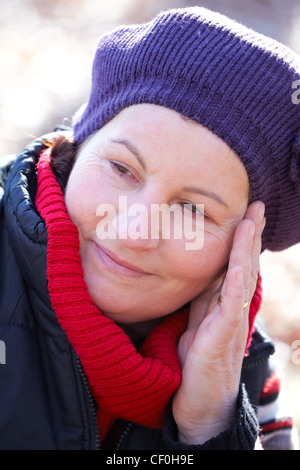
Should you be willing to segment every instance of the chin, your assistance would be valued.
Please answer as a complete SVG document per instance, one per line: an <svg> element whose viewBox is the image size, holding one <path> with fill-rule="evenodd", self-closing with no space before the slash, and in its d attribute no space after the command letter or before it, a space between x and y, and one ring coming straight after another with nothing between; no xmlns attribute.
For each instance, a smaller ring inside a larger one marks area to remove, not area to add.
<svg viewBox="0 0 300 470"><path fill-rule="evenodd" d="M185 304L163 306L161 302L155 307L152 302L151 310L146 310L146 306L150 303L144 301L138 304L132 305L132 299L128 299L130 304L126 309L123 302L120 306L119 299L118 302L113 302L112 299L105 301L103 298L101 302L94 302L97 307L104 315L112 320L116 323L127 325L137 323L150 321L165 317L179 309Z"/></svg>
<svg viewBox="0 0 300 470"><path fill-rule="evenodd" d="M93 282L87 283L89 292L95 306L107 317L117 323L128 324L132 324L147 321L164 317L174 312L191 300L184 295L178 296L171 295L169 290L166 292L160 292L156 291L155 302L153 300L153 289L145 291L145 295L141 295L141 290L125 288L122 286L111 286L111 284L104 281L95 283L95 279L93 276ZM102 288L98 289L101 284Z"/></svg>
<svg viewBox="0 0 300 470"><path fill-rule="evenodd" d="M107 306L97 306L103 315L110 319L116 323L127 325L146 321L161 317L162 315L158 314L156 315L152 312L148 314L144 312L143 316L137 313L132 308L130 312L125 310L118 306L114 307L113 309L111 305L107 307L109 308L104 308ZM139 313L141 310L139 308Z"/></svg>

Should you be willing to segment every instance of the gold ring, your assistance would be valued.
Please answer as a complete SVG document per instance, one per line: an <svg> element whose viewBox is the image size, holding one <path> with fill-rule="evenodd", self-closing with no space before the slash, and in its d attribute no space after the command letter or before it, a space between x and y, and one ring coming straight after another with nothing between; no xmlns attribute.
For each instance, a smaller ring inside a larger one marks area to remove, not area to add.
<svg viewBox="0 0 300 470"><path fill-rule="evenodd" d="M218 305L221 306L223 298L221 295L220 295L217 301ZM246 302L244 302L243 306L243 310L244 310L248 307L249 303L247 300Z"/></svg>

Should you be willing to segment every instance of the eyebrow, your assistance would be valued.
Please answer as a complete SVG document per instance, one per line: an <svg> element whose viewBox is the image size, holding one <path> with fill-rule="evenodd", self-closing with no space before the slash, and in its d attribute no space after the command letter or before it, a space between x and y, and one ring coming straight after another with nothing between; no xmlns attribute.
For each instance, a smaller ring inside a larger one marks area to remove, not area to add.
<svg viewBox="0 0 300 470"><path fill-rule="evenodd" d="M189 192L203 195L212 199L227 207L229 207L228 205L219 194L199 188L195 187L186 187L182 189L186 192Z"/></svg>
<svg viewBox="0 0 300 470"><path fill-rule="evenodd" d="M227 207L228 207L228 204L224 201L220 195L214 192L208 191L201 188L193 187L194 186L190 187L187 187L183 188L183 191L202 195L210 198ZM146 172L146 164L143 158L140 153L137 149L132 143L125 139L110 139L111 142L125 146L137 159L141 165L144 169Z"/></svg>
<svg viewBox="0 0 300 470"><path fill-rule="evenodd" d="M137 149L132 143L125 139L120 140L116 139L110 139L111 142L125 146L137 159L145 171L147 170L146 164L143 158L140 153Z"/></svg>

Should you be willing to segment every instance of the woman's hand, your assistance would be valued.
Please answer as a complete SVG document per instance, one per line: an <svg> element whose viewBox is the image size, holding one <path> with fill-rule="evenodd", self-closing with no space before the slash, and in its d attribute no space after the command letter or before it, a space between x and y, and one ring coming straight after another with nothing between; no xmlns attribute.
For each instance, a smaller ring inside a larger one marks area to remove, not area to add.
<svg viewBox="0 0 300 470"><path fill-rule="evenodd" d="M259 257L261 249L261 234L265 224L263 203L257 201L249 206L244 218L237 226L230 255L227 273L224 279L219 280L219 285L213 290L200 295L191 303L189 323L186 331L180 340L178 351L182 366L182 382L173 399L173 413L178 429L180 441L189 444L201 444L225 430L231 425L235 413L241 373L241 368L245 350L249 325L248 320L249 308L256 286L259 267ZM222 298L221 305L217 302L221 294Z"/></svg>

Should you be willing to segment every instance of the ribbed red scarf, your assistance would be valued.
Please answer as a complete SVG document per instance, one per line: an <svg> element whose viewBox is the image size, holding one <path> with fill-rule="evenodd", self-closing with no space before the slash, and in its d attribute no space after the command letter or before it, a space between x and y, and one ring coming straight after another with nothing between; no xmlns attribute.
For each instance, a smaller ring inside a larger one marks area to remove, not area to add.
<svg viewBox="0 0 300 470"><path fill-rule="evenodd" d="M80 359L99 408L98 418L102 437L106 434L113 419L121 418L153 428L163 427L164 413L169 400L181 382L181 370L177 350L177 342L187 326L188 313L186 308L166 318L152 331L143 344L140 353L135 349L128 336L110 319L103 315L93 303L84 280L79 251L79 239L77 227L72 223L65 206L63 194L50 166L51 156L51 147L42 153L38 163L38 186L36 205L47 226L48 235L47 258L47 268L48 288L51 301L59 322ZM250 328L248 342L250 342L254 318L261 302L261 289L259 285L250 308Z"/></svg>

